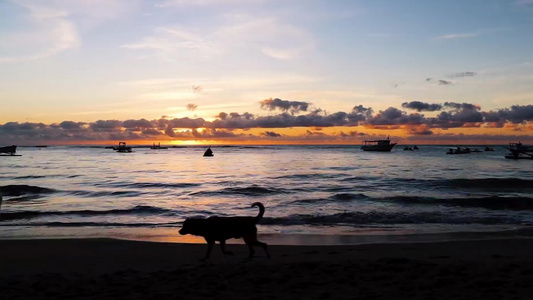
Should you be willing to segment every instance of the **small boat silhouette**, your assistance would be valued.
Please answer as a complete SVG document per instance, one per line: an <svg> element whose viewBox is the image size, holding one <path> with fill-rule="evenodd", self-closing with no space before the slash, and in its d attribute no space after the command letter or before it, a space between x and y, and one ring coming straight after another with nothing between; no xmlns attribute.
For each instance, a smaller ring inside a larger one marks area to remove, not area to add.
<svg viewBox="0 0 533 300"><path fill-rule="evenodd" d="M154 142L152 146L150 146L150 149L156 150L163 149L168 149L168 147L162 146L161 147L160 143L157 144L157 146Z"/></svg>
<svg viewBox="0 0 533 300"><path fill-rule="evenodd" d="M16 150L17 146L15 145L10 146L0 147L0 154L7 154L11 156L15 156L16 154Z"/></svg>
<svg viewBox="0 0 533 300"><path fill-rule="evenodd" d="M210 145L206 151L205 151L203 155L204 157L209 156L207 157L214 156L213 152L210 148Z"/></svg>
<svg viewBox="0 0 533 300"><path fill-rule="evenodd" d="M126 146L126 142L119 142L119 144L118 146L113 148L116 152L123 153L131 153L132 151L132 147L128 146Z"/></svg>

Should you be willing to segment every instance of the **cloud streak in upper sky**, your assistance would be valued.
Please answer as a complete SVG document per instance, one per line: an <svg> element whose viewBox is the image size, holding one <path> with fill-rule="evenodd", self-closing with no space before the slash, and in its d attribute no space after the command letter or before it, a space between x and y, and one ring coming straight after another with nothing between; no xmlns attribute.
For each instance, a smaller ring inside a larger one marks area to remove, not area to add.
<svg viewBox="0 0 533 300"><path fill-rule="evenodd" d="M476 33L457 33L455 34L447 34L435 37L437 38L435 39L443 40L447 40L460 39L477 37L480 34Z"/></svg>
<svg viewBox="0 0 533 300"><path fill-rule="evenodd" d="M35 3L27 1L13 2L24 8L28 14L28 19L30 24L35 27L38 33L25 31L21 30L6 36L0 42L0 48L1 52L7 53L0 57L0 63L14 63L35 60L51 56L61 52L78 46L80 42L78 32L75 26L67 17L68 16L63 10L55 9L40 5L39 2Z"/></svg>
<svg viewBox="0 0 533 300"><path fill-rule="evenodd" d="M141 41L121 45L121 47L136 50L150 50L166 59L176 61L187 55L199 60L209 60L235 54L246 53L250 51L280 60L291 60L299 58L302 54L313 51L315 44L312 34L292 24L274 17L258 17L239 14L240 15L226 15L222 18L218 18L211 23L203 24L192 29L187 29L181 26L172 26L158 27L152 35L144 37Z"/></svg>

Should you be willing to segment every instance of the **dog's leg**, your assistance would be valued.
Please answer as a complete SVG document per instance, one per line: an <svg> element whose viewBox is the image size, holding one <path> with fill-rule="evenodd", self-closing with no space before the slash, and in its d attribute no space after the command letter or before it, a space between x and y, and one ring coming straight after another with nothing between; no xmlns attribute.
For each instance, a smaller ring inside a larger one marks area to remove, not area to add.
<svg viewBox="0 0 533 300"><path fill-rule="evenodd" d="M249 250L249 254L248 258L252 258L254 255L255 251L253 247L254 243L256 240L256 238L254 238L254 235L246 235L244 236L243 237L244 241L246 245L247 245Z"/></svg>
<svg viewBox="0 0 533 300"><path fill-rule="evenodd" d="M221 249L223 254L230 255L234 255L234 253L230 251L226 251L225 248L225 240L221 240L220 243Z"/></svg>
<svg viewBox="0 0 533 300"><path fill-rule="evenodd" d="M267 257L270 258L270 254L269 253L267 244L262 242L258 241L256 235L248 235L243 237L244 240L249 249L249 258L253 257L255 253L254 246L259 246L263 248L265 252Z"/></svg>
<svg viewBox="0 0 533 300"><path fill-rule="evenodd" d="M206 241L208 245L207 251L204 258L201 260L205 260L209 258L210 254L215 243L215 241L210 239L206 239Z"/></svg>
<svg viewBox="0 0 533 300"><path fill-rule="evenodd" d="M253 247L253 242L249 241L244 240L246 241L245 242L249 249L249 254L248 258L252 258L254 256L255 252L254 248Z"/></svg>
<svg viewBox="0 0 533 300"><path fill-rule="evenodd" d="M268 249L268 245L266 243L258 241L257 239L254 243L254 244L259 246L263 248L265 252L267 257L270 258L270 255Z"/></svg>

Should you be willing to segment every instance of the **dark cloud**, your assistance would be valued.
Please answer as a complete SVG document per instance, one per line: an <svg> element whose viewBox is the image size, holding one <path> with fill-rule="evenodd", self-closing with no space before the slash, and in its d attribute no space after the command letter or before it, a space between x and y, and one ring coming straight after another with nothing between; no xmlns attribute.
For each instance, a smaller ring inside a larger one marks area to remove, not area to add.
<svg viewBox="0 0 533 300"><path fill-rule="evenodd" d="M151 122L145 119L135 120L134 119L130 119L122 122L122 127L130 129L149 128L153 128L154 126Z"/></svg>
<svg viewBox="0 0 533 300"><path fill-rule="evenodd" d="M276 128L299 127L327 127L336 126L357 125L356 120L364 120L366 112L360 115L356 113L337 112L332 114L327 114L318 109L305 115L296 116L285 112L277 115L256 117L248 113L241 114L235 113L225 114L219 114L220 118L212 122L209 126L215 128L241 129L254 128Z"/></svg>
<svg viewBox="0 0 533 300"><path fill-rule="evenodd" d="M47 128L47 125L46 125L42 123L33 123L27 122L23 123L13 122L9 122L7 123L6 123L0 127L0 130L7 131L32 131L34 130Z"/></svg>
<svg viewBox="0 0 533 300"><path fill-rule="evenodd" d="M269 98L271 99L266 99L260 102L261 108L269 110L273 110L278 109L284 112L297 113L302 111L306 111L311 103L296 101L283 100L278 98L273 98L275 99Z"/></svg>
<svg viewBox="0 0 533 300"><path fill-rule="evenodd" d="M203 89L201 86L199 86L193 85L192 88L193 92L196 93L202 93Z"/></svg>
<svg viewBox="0 0 533 300"><path fill-rule="evenodd" d="M367 120L367 123L373 125L392 125L413 124L411 125L422 124L424 121L424 116L420 114L414 113L416 114L408 114L394 107L390 107L384 111L381 111L373 117Z"/></svg>
<svg viewBox="0 0 533 300"><path fill-rule="evenodd" d="M484 122L483 115L480 111L480 107L473 104L465 103L445 102L443 106L453 109L450 111L443 111L435 118L429 118L427 123L434 127L449 128L462 127L473 126L470 124Z"/></svg>
<svg viewBox="0 0 533 300"><path fill-rule="evenodd" d="M202 118L197 118L193 119L186 117L184 118L177 118L169 120L168 125L166 126L173 128L198 128L205 127L206 121Z"/></svg>
<svg viewBox="0 0 533 300"><path fill-rule="evenodd" d="M426 125L421 125L419 126L408 126L407 129L410 134L415 135L432 135L433 133L433 131Z"/></svg>
<svg viewBox="0 0 533 300"><path fill-rule="evenodd" d="M466 71L468 72L463 72L455 73L450 75L451 78L455 78L472 77L477 75L477 73L476 72Z"/></svg>
<svg viewBox="0 0 533 300"><path fill-rule="evenodd" d="M271 131L266 131L261 134L261 135L269 137L281 137L281 134L276 133Z"/></svg>
<svg viewBox="0 0 533 300"><path fill-rule="evenodd" d="M479 105L467 103L448 102L444 102L443 106L457 110L478 110L478 112L481 108Z"/></svg>
<svg viewBox="0 0 533 300"><path fill-rule="evenodd" d="M109 132L114 131L118 131L121 129L122 125L123 122L118 120L99 120L95 122L90 124L90 128L95 131Z"/></svg>
<svg viewBox="0 0 533 300"><path fill-rule="evenodd" d="M320 132L307 130L305 135L310 136L324 136L327 134Z"/></svg>
<svg viewBox="0 0 533 300"><path fill-rule="evenodd" d="M366 133L354 131L351 131L348 133L347 134L341 131L339 134L340 136L344 138L351 137L362 137L367 135Z"/></svg>
<svg viewBox="0 0 533 300"><path fill-rule="evenodd" d="M197 109L198 105L194 104L187 104L186 109L187 107L187 110L191 111L195 111Z"/></svg>
<svg viewBox="0 0 533 300"><path fill-rule="evenodd" d="M198 138L206 139L217 138L229 138L236 137L237 135L230 131L225 130L209 129L204 130L200 132L196 129L192 129L191 132L193 137Z"/></svg>
<svg viewBox="0 0 533 300"><path fill-rule="evenodd" d="M357 125L371 118L373 114L373 109L371 108L366 108L361 105L359 105L353 107L351 112L346 116L350 124Z"/></svg>
<svg viewBox="0 0 533 300"><path fill-rule="evenodd" d="M162 135L162 133L158 130L150 128L148 129L142 130L142 134L145 135L154 135L152 136L158 135Z"/></svg>
<svg viewBox="0 0 533 300"><path fill-rule="evenodd" d="M533 105L526 105L524 106L514 105L509 108L501 109L499 110L486 112L482 113L486 122L492 122L500 124L500 128L507 122L518 124L523 123L529 121L533 121Z"/></svg>
<svg viewBox="0 0 533 300"><path fill-rule="evenodd" d="M82 122L64 121L59 124L60 129L61 128L67 130L72 130L74 131L83 129L83 126L87 123Z"/></svg>
<svg viewBox="0 0 533 300"><path fill-rule="evenodd" d="M317 108L304 114L296 115L285 111L278 114L259 116L250 113L220 112L213 121L207 121L201 118L162 118L155 120L140 119L118 120L100 120L90 123L65 121L55 124L8 122L0 126L0 144L16 144L54 141L58 142L150 139L156 136L178 139L208 139L225 138L237 140L242 139L281 138L288 140L294 138L278 134L268 128L289 128L293 127L308 128L310 130L299 138L313 140L323 134L319 129L337 126L364 126L377 129L400 129L405 131L411 136L435 135L435 129L443 129L463 127L481 127L490 128L503 127L516 131L526 131L533 130L533 105L514 105L508 108L483 112L479 105L469 103L447 102L440 104L431 104L418 101L404 102L401 107L423 111L443 110L435 117L427 117L418 113L408 113L397 108L390 107L375 114L372 108L359 105L353 107L351 111L345 112L341 111L330 113ZM333 136L326 134L328 140L355 138L364 134L352 130L349 134L342 132ZM254 128L268 129L259 134L237 134L234 130L248 130Z"/></svg>
<svg viewBox="0 0 533 300"><path fill-rule="evenodd" d="M443 111L434 118L425 118L424 123L432 127L448 128L452 128L472 126L478 123L484 122L483 115L480 111L480 107L477 105L468 103L446 102L442 105L443 109L447 109L447 111Z"/></svg>
<svg viewBox="0 0 533 300"><path fill-rule="evenodd" d="M442 109L442 105L440 104L432 104L426 103L419 101L412 101L410 102L406 102L402 103L402 107L405 108L416 110L420 112L423 111L438 111Z"/></svg>
<svg viewBox="0 0 533 300"><path fill-rule="evenodd" d="M446 80L442 79L434 80L436 79L430 78L429 77L425 79L426 82L431 83L435 82L439 85L453 85L453 82L451 81Z"/></svg>

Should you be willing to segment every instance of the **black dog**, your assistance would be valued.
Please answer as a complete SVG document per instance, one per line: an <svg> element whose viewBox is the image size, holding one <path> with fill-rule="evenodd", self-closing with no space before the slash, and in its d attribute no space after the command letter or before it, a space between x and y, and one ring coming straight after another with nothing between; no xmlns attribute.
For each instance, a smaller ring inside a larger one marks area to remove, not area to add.
<svg viewBox="0 0 533 300"><path fill-rule="evenodd" d="M261 202L252 203L252 207L259 207L259 214L255 217L223 217L213 216L206 219L185 219L182 229L178 232L182 235L190 234L204 237L208 245L208 248L204 259L208 258L216 241L220 241L221 249L224 254L233 255L233 253L225 250L225 240L232 238L243 238L249 249L249 257L253 257L255 251L253 246L257 245L262 247L269 258L270 258L266 243L258 241L257 236L257 230L256 225L264 215L265 209Z"/></svg>

